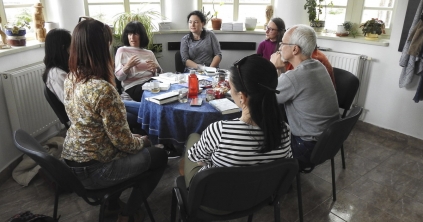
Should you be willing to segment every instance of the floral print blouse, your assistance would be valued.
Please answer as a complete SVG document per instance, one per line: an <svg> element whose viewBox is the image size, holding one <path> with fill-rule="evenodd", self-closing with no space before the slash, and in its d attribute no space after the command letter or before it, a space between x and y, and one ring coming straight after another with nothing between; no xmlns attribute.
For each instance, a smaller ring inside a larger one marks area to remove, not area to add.
<svg viewBox="0 0 423 222"><path fill-rule="evenodd" d="M91 79L84 83L74 83L70 74L64 83L64 102L65 108L71 122L71 126L68 130L63 147L62 157L65 159L78 162L87 162L91 160L95 160L105 163L109 162L116 158L120 158L124 157L128 154L133 154L138 152L144 147L143 140L139 137L133 136L129 128L126 118L126 110L120 96L113 85L104 80L96 79Z"/></svg>

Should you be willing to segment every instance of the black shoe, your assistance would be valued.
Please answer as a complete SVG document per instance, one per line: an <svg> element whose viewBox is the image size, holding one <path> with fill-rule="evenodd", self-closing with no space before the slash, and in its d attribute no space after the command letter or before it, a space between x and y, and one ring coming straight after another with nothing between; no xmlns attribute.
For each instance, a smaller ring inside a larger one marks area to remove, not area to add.
<svg viewBox="0 0 423 222"><path fill-rule="evenodd" d="M177 158L181 156L181 153L179 152L178 151L173 145L174 144L165 144L164 146L164 150L166 151L168 158L168 159L172 159Z"/></svg>

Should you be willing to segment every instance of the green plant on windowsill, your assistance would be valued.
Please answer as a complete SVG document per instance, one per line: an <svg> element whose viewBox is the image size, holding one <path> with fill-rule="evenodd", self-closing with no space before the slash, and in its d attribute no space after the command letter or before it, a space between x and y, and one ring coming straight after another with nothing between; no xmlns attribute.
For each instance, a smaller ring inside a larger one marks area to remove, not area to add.
<svg viewBox="0 0 423 222"><path fill-rule="evenodd" d="M362 31L365 36L368 34L376 34L378 35L385 34L385 24L383 21L376 18L371 18L373 19L368 20L364 23L360 25L360 28L362 28Z"/></svg>
<svg viewBox="0 0 423 222"><path fill-rule="evenodd" d="M201 12L205 15L206 19L206 25L207 25L209 21L210 21L213 16L209 10L206 14L203 6Z"/></svg>
<svg viewBox="0 0 423 222"><path fill-rule="evenodd" d="M323 6L322 3L324 0L306 0L306 2L304 5L304 10L306 10L309 16L309 18L310 26L314 28L316 32L320 32L324 29L325 23L325 21L320 19L320 16L322 13Z"/></svg>
<svg viewBox="0 0 423 222"><path fill-rule="evenodd" d="M30 29L31 27L30 25L32 21L32 17L29 12L25 9L23 9L16 17L13 23L9 23L5 26L6 30L9 30L13 35L17 35L20 33L26 33L26 29ZM5 32L8 34L8 31Z"/></svg>

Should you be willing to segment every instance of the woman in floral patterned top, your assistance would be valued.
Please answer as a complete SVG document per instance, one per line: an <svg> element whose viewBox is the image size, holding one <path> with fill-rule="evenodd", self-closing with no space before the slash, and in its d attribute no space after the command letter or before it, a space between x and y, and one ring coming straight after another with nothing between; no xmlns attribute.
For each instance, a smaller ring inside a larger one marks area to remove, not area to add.
<svg viewBox="0 0 423 222"><path fill-rule="evenodd" d="M164 150L150 147L151 143L147 137L131 133L126 118L126 113L124 105L115 87L113 71L113 64L108 49L113 37L110 28L97 20L89 19L81 22L74 28L70 50L69 68L70 72L64 84L64 104L72 125L67 132L62 155L65 162L87 189L99 189L113 186L131 178L139 176L146 171L152 171L151 175L142 182L138 187L134 187L126 207L119 216L119 221L127 221L131 217L138 221L134 214L141 205L141 192L147 198L159 182L167 163L167 156Z"/></svg>

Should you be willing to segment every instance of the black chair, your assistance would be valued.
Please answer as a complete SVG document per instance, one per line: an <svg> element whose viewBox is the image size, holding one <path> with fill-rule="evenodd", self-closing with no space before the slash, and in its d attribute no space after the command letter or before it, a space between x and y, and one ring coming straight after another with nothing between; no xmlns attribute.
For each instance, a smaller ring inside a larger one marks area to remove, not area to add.
<svg viewBox="0 0 423 222"><path fill-rule="evenodd" d="M84 188L82 184L66 165L64 163L47 153L45 149L31 136L23 130L20 129L14 132L14 141L17 148L36 162L36 163L40 165L43 172L51 178L56 184L55 199L53 217L57 222L61 216L57 217L58 203L58 198L61 191L72 191L85 200L89 204L95 206L100 204L99 222L104 221L104 212L108 204L109 198L121 193L123 191L134 186L137 183L144 178L155 172L153 171L149 171L144 173L137 177L130 179L115 186L108 188L96 190L88 190ZM145 206L151 220L151 221L155 221L146 199L143 197Z"/></svg>
<svg viewBox="0 0 423 222"><path fill-rule="evenodd" d="M175 66L176 72L178 72L183 73L185 69L185 65L182 61L182 59L179 49L175 54Z"/></svg>
<svg viewBox="0 0 423 222"><path fill-rule="evenodd" d="M310 160L312 164L317 165L322 163L330 159L331 161L332 180L333 196L333 201L336 201L336 196L335 173L334 158L336 154L337 154L343 143L348 137L354 126L357 122L361 114L363 109L360 107L354 107L350 112L344 119L340 119L333 123L320 135L319 139L314 148L312 152Z"/></svg>
<svg viewBox="0 0 423 222"><path fill-rule="evenodd" d="M274 213L275 221L280 221L280 207L279 200L281 196L287 192L298 172L298 163L296 159L283 159L264 164L255 166L243 167L223 167L207 169L198 173L192 180L188 191L186 187L184 175L176 178L176 187L173 188L173 192L171 214L171 221L175 221L176 217L176 211L178 208L181 221L196 221L203 220L207 221L222 220L229 220L238 218L248 216L248 221L252 221L253 213L265 206L271 204L274 206ZM300 218L302 222L302 211L301 190L299 178L297 175L297 189ZM213 209L233 212L223 215L213 214L205 211L200 206L208 207Z"/></svg>
<svg viewBox="0 0 423 222"><path fill-rule="evenodd" d="M333 68L335 81L336 85L336 90L339 108L343 109L342 119L343 117L344 119L348 111L351 107L353 101L357 93L359 86L359 79L355 75L348 71L338 68ZM342 163L343 169L345 169L345 162L343 144L341 147L341 151Z"/></svg>
<svg viewBox="0 0 423 222"><path fill-rule="evenodd" d="M65 125L66 128L69 129L69 123L68 125L69 120L65 108L63 104L51 90L46 86L44 88L44 94L46 99L55 113L61 123Z"/></svg>

